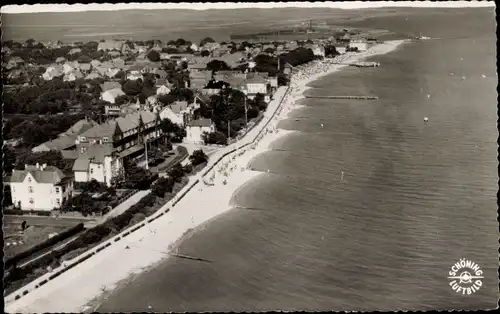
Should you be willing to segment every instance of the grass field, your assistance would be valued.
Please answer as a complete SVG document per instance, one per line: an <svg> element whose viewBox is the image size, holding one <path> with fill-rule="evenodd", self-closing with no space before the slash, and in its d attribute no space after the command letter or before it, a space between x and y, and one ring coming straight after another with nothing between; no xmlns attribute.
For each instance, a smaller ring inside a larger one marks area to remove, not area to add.
<svg viewBox="0 0 500 314"><path fill-rule="evenodd" d="M24 232L21 232L21 224L17 222L4 222L3 231L4 229L4 250L5 258L9 258L27 249L48 239L50 234L58 233L68 228L64 226L38 225L29 226Z"/></svg>

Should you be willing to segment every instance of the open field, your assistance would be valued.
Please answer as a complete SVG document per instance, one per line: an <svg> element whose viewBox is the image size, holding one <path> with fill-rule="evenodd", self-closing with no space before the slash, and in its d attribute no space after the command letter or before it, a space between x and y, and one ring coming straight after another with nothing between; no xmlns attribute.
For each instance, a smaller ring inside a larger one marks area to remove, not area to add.
<svg viewBox="0 0 500 314"><path fill-rule="evenodd" d="M50 234L58 233L68 228L63 226L39 225L31 225L28 223L29 227L23 232L21 232L21 222L4 222L3 231L4 229L4 248L5 258L9 258L26 250L33 246L43 242L48 239Z"/></svg>

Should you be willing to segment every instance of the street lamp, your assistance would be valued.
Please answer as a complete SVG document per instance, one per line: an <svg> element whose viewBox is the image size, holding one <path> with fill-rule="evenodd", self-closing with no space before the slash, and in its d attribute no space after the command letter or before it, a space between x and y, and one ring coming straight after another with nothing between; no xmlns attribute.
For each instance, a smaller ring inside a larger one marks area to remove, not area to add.
<svg viewBox="0 0 500 314"><path fill-rule="evenodd" d="M248 124L248 118L247 114L248 110L247 105L247 96L248 92L245 88L245 90L243 90L244 96L245 94L244 101L245 110L245 114L246 128Z"/></svg>

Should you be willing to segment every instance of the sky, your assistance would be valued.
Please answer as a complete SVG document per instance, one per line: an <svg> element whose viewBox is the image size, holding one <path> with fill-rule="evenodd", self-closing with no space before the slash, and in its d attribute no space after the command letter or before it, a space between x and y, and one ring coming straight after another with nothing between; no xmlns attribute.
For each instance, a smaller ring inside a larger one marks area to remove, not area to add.
<svg viewBox="0 0 500 314"><path fill-rule="evenodd" d="M192 9L196 10L217 9L254 8L304 7L324 7L346 9L371 8L382 7L476 7L495 6L494 1L445 1L441 2L431 1L376 1L359 1L337 2L326 1L328 2L286 2L239 3L201 3L197 4L191 3L133 3L111 4L75 4L71 5L65 4L45 4L23 5L7 5L1 7L1 13L29 13L52 12L70 12L85 11L108 10L135 9Z"/></svg>

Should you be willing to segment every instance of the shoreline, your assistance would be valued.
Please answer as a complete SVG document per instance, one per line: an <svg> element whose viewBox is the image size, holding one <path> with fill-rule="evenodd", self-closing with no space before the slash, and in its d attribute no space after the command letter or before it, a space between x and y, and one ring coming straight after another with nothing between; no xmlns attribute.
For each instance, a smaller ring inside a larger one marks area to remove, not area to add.
<svg viewBox="0 0 500 314"><path fill-rule="evenodd" d="M326 75L336 72L347 65L327 64L320 61L315 61L302 67L302 71L295 73L291 81L289 93L285 95L275 114L270 105L261 122L265 131L251 144L225 157L209 171L202 170L203 175L193 177L192 180L201 179L198 184L166 214L85 262L76 266L53 281L6 306L6 312L87 312L95 310L106 293L117 289L136 275L148 270L172 256L179 244L188 236L216 217L234 208L231 203L234 195L248 183L264 173L247 169L249 162L258 155L268 150L271 143L280 138L294 132L277 128L279 122L288 117L291 111L301 107L298 103L306 90L310 88L308 84ZM398 40L379 44L362 53L350 53L337 57L340 62L353 62L373 56L387 53L394 50L406 41ZM214 185L207 185L203 182L213 182ZM225 179L227 184L222 184ZM254 128L260 129L260 125Z"/></svg>

